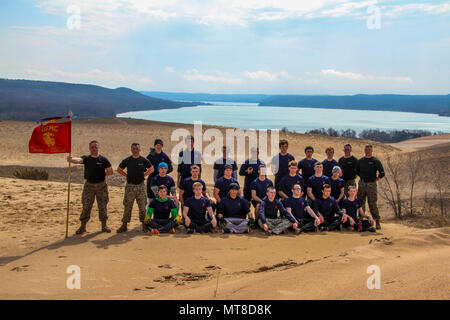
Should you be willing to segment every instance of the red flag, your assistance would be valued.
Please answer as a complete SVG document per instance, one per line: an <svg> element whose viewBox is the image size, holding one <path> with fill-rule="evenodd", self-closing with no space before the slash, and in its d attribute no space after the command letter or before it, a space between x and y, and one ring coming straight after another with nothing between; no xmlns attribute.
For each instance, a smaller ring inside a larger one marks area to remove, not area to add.
<svg viewBox="0 0 450 320"><path fill-rule="evenodd" d="M29 142L29 153L71 153L71 121L61 122L63 123L57 123L57 121L66 117L59 117L57 118L48 118L46 122L40 125L35 128Z"/></svg>

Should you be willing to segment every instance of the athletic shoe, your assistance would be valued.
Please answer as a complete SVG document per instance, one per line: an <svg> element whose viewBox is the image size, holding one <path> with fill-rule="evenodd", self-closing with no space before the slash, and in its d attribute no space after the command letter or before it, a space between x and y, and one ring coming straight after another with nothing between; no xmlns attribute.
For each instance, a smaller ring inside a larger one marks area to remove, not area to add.
<svg viewBox="0 0 450 320"><path fill-rule="evenodd" d="M152 228L151 233L155 235L159 235L160 233L157 229L153 229Z"/></svg>
<svg viewBox="0 0 450 320"><path fill-rule="evenodd" d="M176 232L176 230L172 228L172 229L167 232L170 234L175 234Z"/></svg>

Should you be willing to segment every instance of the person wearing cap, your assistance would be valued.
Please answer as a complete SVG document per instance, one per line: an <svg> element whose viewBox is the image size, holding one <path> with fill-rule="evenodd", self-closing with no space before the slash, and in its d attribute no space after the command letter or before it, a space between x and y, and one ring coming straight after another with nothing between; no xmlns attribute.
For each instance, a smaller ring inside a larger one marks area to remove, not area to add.
<svg viewBox="0 0 450 320"><path fill-rule="evenodd" d="M289 173L289 162L295 160L294 156L287 152L288 148L288 141L284 139L279 141L279 146L280 152L272 158L271 163L271 169L275 177L275 182L274 180L275 187L278 192L279 189L279 183L283 177ZM276 197L279 198L279 196L277 193Z"/></svg>
<svg viewBox="0 0 450 320"><path fill-rule="evenodd" d="M319 218L321 222L319 226L321 231L328 231L337 230L341 225L341 221L343 213L339 206L337 202L331 195L331 187L328 183L322 186L322 196L315 199L314 204L314 209Z"/></svg>
<svg viewBox="0 0 450 320"><path fill-rule="evenodd" d="M163 141L158 138L154 140L154 147L150 149L150 151L146 158L148 159L154 168L158 168L158 166L161 162L165 162L168 167L167 174L170 174L173 170L173 166L172 162L170 158L163 150ZM156 170L150 174L147 180L147 192L148 204L151 199L155 198L155 195L152 190L150 185L151 179L157 175L158 171Z"/></svg>
<svg viewBox="0 0 450 320"><path fill-rule="evenodd" d="M298 165L296 161L292 161L290 162L289 163L289 174L283 177L279 183L279 188L278 193L281 198L283 202L291 196L292 196L292 187L294 184L298 184L302 187L302 191L306 189L306 185L301 175L297 173L298 169Z"/></svg>
<svg viewBox="0 0 450 320"><path fill-rule="evenodd" d="M214 170L214 182L215 182L221 177L224 175L224 171L225 165L232 165L233 172L232 173L232 177L237 180L237 166L236 162L232 158L228 158L229 148L230 147L225 146L224 145L222 149L223 153L223 156L215 161L213 168Z"/></svg>
<svg viewBox="0 0 450 320"><path fill-rule="evenodd" d="M345 184L344 189L345 196L348 197L348 187L352 185L352 186L356 186L356 168L358 160L355 156L352 155L352 146L349 144L345 144L343 150L345 155L341 157L338 162L340 167L342 168L342 178Z"/></svg>
<svg viewBox="0 0 450 320"><path fill-rule="evenodd" d="M160 186L162 185L166 186L168 193L172 196L168 196L178 205L178 201L177 199L175 183L172 177L168 175L167 176L168 166L165 162L161 162L158 166L158 170L157 168L158 173L156 176L151 179L150 185L153 193L157 194Z"/></svg>
<svg viewBox="0 0 450 320"><path fill-rule="evenodd" d="M220 178L215 182L214 187L214 197L216 200L217 204L219 204L222 198L226 196L228 194L228 190L231 183L237 183L239 186L238 180L232 177L233 168L232 165L226 164L224 168L224 176Z"/></svg>
<svg viewBox="0 0 450 320"><path fill-rule="evenodd" d="M202 162L202 156L199 151L194 149L194 137L190 135L185 137L186 148L179 153L178 161L177 176L177 187L180 187L182 181L187 178L191 176L191 165L195 164L200 167L200 176L201 178Z"/></svg>
<svg viewBox="0 0 450 320"><path fill-rule="evenodd" d="M252 147L250 153L251 154L250 158L246 160L241 166L239 171L239 175L244 177L244 184L243 193L244 197L248 202L253 201L251 185L253 181L259 177L258 171L261 165L265 165L264 161L259 158L259 149L256 147Z"/></svg>
<svg viewBox="0 0 450 320"><path fill-rule="evenodd" d="M342 226L345 228L361 232L367 231L374 232L376 231L374 227L374 220L370 213L365 213L363 209L362 202L356 197L357 193L356 186L352 185L349 188L349 196L342 201L342 206L341 206L343 213L342 222Z"/></svg>
<svg viewBox="0 0 450 320"><path fill-rule="evenodd" d="M302 190L300 184L294 184L292 187L292 195L285 202L285 206L286 210L294 216L298 223L298 227L294 229L295 233L307 232L312 231L316 231L316 227L320 224L320 220L315 213L310 207L308 201L301 196Z"/></svg>
<svg viewBox="0 0 450 320"><path fill-rule="evenodd" d="M331 177L332 173L332 170L334 166L339 166L339 163L333 158L334 156L334 148L332 147L327 147L325 151L327 156L327 158L322 161L323 167L323 174L328 177Z"/></svg>
<svg viewBox="0 0 450 320"><path fill-rule="evenodd" d="M344 180L340 177L342 173L342 169L338 166L334 166L332 170L332 175L329 179L329 183L331 187L331 196L340 204L344 197L344 190L345 184Z"/></svg>
<svg viewBox="0 0 450 320"><path fill-rule="evenodd" d="M156 193L157 197L154 199L152 199L148 207L146 217L145 215L144 223L148 230L153 234L157 235L160 233L175 233L175 229L180 221L177 205L173 200L167 197L167 193L168 189L165 185L160 185Z"/></svg>
<svg viewBox="0 0 450 320"><path fill-rule="evenodd" d="M313 176L315 172L314 171L314 166L317 161L318 163L318 159L313 158L314 148L311 146L307 146L304 151L306 157L298 162L299 173L301 169L301 174L304 179L306 183L312 175ZM304 189L305 193L306 195L306 189L305 191Z"/></svg>
<svg viewBox="0 0 450 320"><path fill-rule="evenodd" d="M229 186L229 190L227 195L221 199L217 209L217 219L221 228L223 233L245 233L249 231L249 225L250 211L249 204L239 193L240 188L239 184L235 183L231 183Z"/></svg>
<svg viewBox="0 0 450 320"><path fill-rule="evenodd" d="M209 199L203 196L202 191L203 185L199 182L195 182L193 185L194 196L187 198L183 205L183 222L186 229L187 233L192 233L196 231L200 233L205 233L209 232L217 226L217 221L212 210L211 203Z"/></svg>
<svg viewBox="0 0 450 320"><path fill-rule="evenodd" d="M262 200L259 211L259 216L258 223L261 228L268 234L276 234L287 233L287 229L291 227L295 229L298 228L298 223L291 213L288 212L280 201L275 198L276 194L276 190L274 187L270 187L267 189L266 196Z"/></svg>
<svg viewBox="0 0 450 320"><path fill-rule="evenodd" d="M267 189L270 187L273 187L273 182L269 179L267 177L266 173L267 169L265 164L261 164L258 170L259 175L251 184L252 201L251 202L255 209L255 219L257 220L259 217L259 208L263 198L266 196Z"/></svg>

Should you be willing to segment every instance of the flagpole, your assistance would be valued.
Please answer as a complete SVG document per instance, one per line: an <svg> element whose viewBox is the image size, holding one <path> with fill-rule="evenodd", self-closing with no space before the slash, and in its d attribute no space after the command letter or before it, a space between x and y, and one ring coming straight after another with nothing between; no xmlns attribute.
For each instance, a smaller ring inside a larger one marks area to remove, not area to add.
<svg viewBox="0 0 450 320"><path fill-rule="evenodd" d="M70 205L70 196L71 176L71 163L69 160L68 165L68 184L67 201L67 205L66 224L66 231L65 238L68 238L69 217ZM68 114L69 116L69 121L72 121L72 116L73 114L71 110L70 110ZM71 155L71 145L70 147L69 158Z"/></svg>

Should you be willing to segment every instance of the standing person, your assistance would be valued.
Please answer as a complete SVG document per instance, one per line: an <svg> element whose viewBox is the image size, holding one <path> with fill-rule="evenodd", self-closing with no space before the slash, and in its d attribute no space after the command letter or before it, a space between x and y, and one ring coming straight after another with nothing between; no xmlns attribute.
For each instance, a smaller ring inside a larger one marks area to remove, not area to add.
<svg viewBox="0 0 450 320"><path fill-rule="evenodd" d="M298 167L298 165L296 161L292 161L290 162L289 163L289 173L282 178L279 184L279 189L278 193L283 202L284 201L289 198L292 194L292 187L294 184L298 184L301 186L302 190L306 190L306 185L301 175L297 173Z"/></svg>
<svg viewBox="0 0 450 320"><path fill-rule="evenodd" d="M139 143L132 143L131 150L132 155L124 159L119 165L117 172L127 178L127 182L125 188L123 204L124 204L124 212L122 220L122 226L117 231L117 233L126 232L127 230L127 225L131 219L131 215L134 202L136 199L139 209L139 219L142 224L142 229L145 233L147 229L144 222L146 212L147 198L145 183L145 177L151 174L155 170L149 160L141 156L140 153L141 148Z"/></svg>
<svg viewBox="0 0 450 320"><path fill-rule="evenodd" d="M259 149L256 147L252 147L250 152L251 154L250 158L245 161L241 166L239 171L239 175L245 177L244 182L244 197L248 202L252 201L252 197L251 186L252 182L259 177L258 171L261 165L265 165L264 161L259 158Z"/></svg>
<svg viewBox="0 0 450 320"><path fill-rule="evenodd" d="M172 162L170 158L166 153L162 151L163 145L163 141L158 138L154 140L154 148L151 148L149 153L146 158L149 160L154 168L158 168L158 166L161 162L165 162L168 166L167 175L173 171L173 167ZM147 193L148 201L153 198L155 198L155 195L151 189L150 185L151 179L157 175L159 171L155 171L150 174L147 180Z"/></svg>
<svg viewBox="0 0 450 320"><path fill-rule="evenodd" d="M175 233L175 228L178 224L179 219L178 212L177 204L171 199L167 198L168 188L164 185L160 185L156 193L157 197L151 201L148 207L144 222L150 232L157 235L161 233Z"/></svg>
<svg viewBox="0 0 450 320"><path fill-rule="evenodd" d="M201 168L202 160L202 156L200 152L194 149L194 137L189 135L185 137L186 146L188 147L179 153L177 173L177 186L179 187L182 181L190 176L191 165L195 164L199 166L200 170L200 178L201 174L202 166Z"/></svg>
<svg viewBox="0 0 450 320"><path fill-rule="evenodd" d="M347 228L351 228L357 231L362 232L366 231L375 232L375 228L373 227L374 221L370 213L365 214L362 206L362 202L356 197L357 191L355 186L351 185L349 188L349 196L342 201L342 209L343 213L342 222L343 227ZM358 217L366 218L368 220L363 220Z"/></svg>
<svg viewBox="0 0 450 320"><path fill-rule="evenodd" d="M255 219L257 220L259 217L259 207L262 200L266 195L267 190L269 187L273 187L273 182L267 178L266 172L267 170L266 165L262 164L258 170L259 176L252 182L250 187L252 196L251 202L255 209Z"/></svg>
<svg viewBox="0 0 450 320"><path fill-rule="evenodd" d="M206 233L210 231L217 226L217 221L213 213L210 200L202 195L202 189L203 187L201 183L195 182L193 186L194 196L186 199L183 205L183 217L184 225L188 233L192 233L196 231L200 233ZM211 220L209 221L205 218L208 214Z"/></svg>
<svg viewBox="0 0 450 320"><path fill-rule="evenodd" d="M338 162L340 167L342 168L342 178L344 181L344 192L346 197L348 197L348 186L352 185L356 186L355 180L356 178L356 168L358 159L352 155L352 148L350 144L346 144L343 150L345 155L341 157Z"/></svg>
<svg viewBox="0 0 450 320"><path fill-rule="evenodd" d="M329 184L329 179L327 176L323 175L323 164L319 162L317 162L314 166L315 174L309 178L307 185L307 190L308 200L310 204L310 206L313 206L313 204L316 199L317 198L322 196L322 188L325 184Z"/></svg>
<svg viewBox="0 0 450 320"><path fill-rule="evenodd" d="M335 199L331 195L331 186L327 184L322 187L322 197L317 197L314 203L314 209L319 215L319 219L321 220L320 229L323 231L328 231L337 230L340 226L343 213Z"/></svg>
<svg viewBox="0 0 450 320"><path fill-rule="evenodd" d="M339 176L342 174L342 170L339 166L335 166L332 170L332 175L329 179L329 183L331 187L331 196L340 204L344 197L344 180Z"/></svg>
<svg viewBox="0 0 450 320"><path fill-rule="evenodd" d="M151 179L150 183L151 189L154 194L157 194L160 186L162 185L166 186L167 190L166 191L166 196L168 192L171 196L170 198L175 202L178 207L178 202L176 192L175 182L171 176L167 175L168 169L169 168L167 163L163 162L162 162L158 164L157 170L158 174Z"/></svg>
<svg viewBox="0 0 450 320"><path fill-rule="evenodd" d="M193 185L197 182L201 183L203 187L202 188L202 194L203 196L208 198L209 200L209 197L206 191L206 185L204 181L199 177L200 171L200 167L197 165L191 165L191 177L187 178L183 180L180 186L179 199L181 203L181 207L183 207L183 203L185 202L187 198L194 196Z"/></svg>
<svg viewBox="0 0 450 320"><path fill-rule="evenodd" d="M233 168L232 165L225 165L224 176L218 179L216 182L214 186L214 198L216 199L216 203L218 206L220 202L222 198L223 198L227 195L229 190L229 186L233 183L237 183L239 186L238 180L234 179L232 176L232 172Z"/></svg>
<svg viewBox="0 0 450 320"><path fill-rule="evenodd" d="M236 183L231 183L229 187L229 191L227 196L223 197L220 202L217 209L217 219L221 228L223 233L248 233L249 229L249 225L250 211L249 204L239 193L240 186Z"/></svg>
<svg viewBox="0 0 450 320"><path fill-rule="evenodd" d="M301 232L316 231L316 227L320 224L320 220L315 213L310 207L308 202L301 196L302 192L301 186L298 184L294 184L292 187L292 196L288 198L285 202L285 206L286 210L294 216L298 223L298 227L294 230L297 234Z"/></svg>
<svg viewBox="0 0 450 320"><path fill-rule="evenodd" d="M305 153L306 157L300 161L298 162L299 173L301 169L301 174L305 182L307 182L311 176L313 176L315 172L314 170L314 166L317 161L318 163L318 160L313 158L314 148L311 146L307 146L305 149ZM306 191L304 189L305 193L306 195Z"/></svg>
<svg viewBox="0 0 450 320"><path fill-rule="evenodd" d="M339 166L339 163L333 158L334 156L334 148L332 147L328 147L325 152L326 152L327 157L326 159L322 161L323 167L323 174L328 177L331 177L332 173L332 170L334 166Z"/></svg>
<svg viewBox="0 0 450 320"><path fill-rule="evenodd" d="M288 140L282 139L279 143L280 152L272 158L271 163L271 169L275 176L275 187L278 192L279 188L279 183L283 177L289 173L289 162L295 160L294 156L287 152L288 148Z"/></svg>
<svg viewBox="0 0 450 320"><path fill-rule="evenodd" d="M89 144L90 155L79 158L71 157L72 156L67 157L67 161L76 164L84 164L84 174L85 182L82 193L82 212L80 216L81 225L75 234L81 234L86 232L86 225L90 218L92 207L96 198L99 214L99 219L101 222L101 231L108 233L112 231L107 227L107 204L109 200L108 193L108 188L105 181L105 177L113 174L113 170L111 164L107 158L99 154L99 143L93 139Z"/></svg>
<svg viewBox="0 0 450 320"><path fill-rule="evenodd" d="M385 176L385 172L380 160L373 156L373 145L366 145L364 149L365 156L358 160L356 168L356 172L360 179L358 187L358 197L362 202L365 211L365 203L367 198L370 212L376 223L376 229L381 229L380 221L380 217L377 205L377 182Z"/></svg>
<svg viewBox="0 0 450 320"><path fill-rule="evenodd" d="M237 180L237 169L238 171L237 165L234 159L230 158L228 158L229 149L227 146L223 146L223 156L215 161L213 168L214 170L214 182L215 182L221 177L224 175L224 169L225 165L232 165L233 170L232 174L233 178Z"/></svg>
<svg viewBox="0 0 450 320"><path fill-rule="evenodd" d="M269 187L266 193L266 197L263 198L261 203L260 208L258 223L261 228L268 234L272 233L275 234L287 233L287 229L292 226L294 230L298 228L298 224L295 218L286 210L281 202L275 198L276 192L275 187Z"/></svg>

